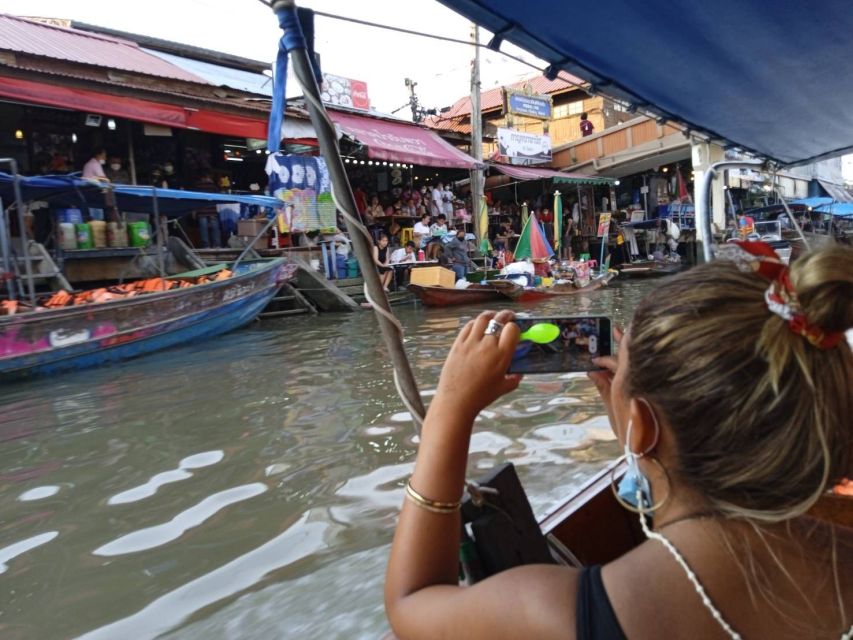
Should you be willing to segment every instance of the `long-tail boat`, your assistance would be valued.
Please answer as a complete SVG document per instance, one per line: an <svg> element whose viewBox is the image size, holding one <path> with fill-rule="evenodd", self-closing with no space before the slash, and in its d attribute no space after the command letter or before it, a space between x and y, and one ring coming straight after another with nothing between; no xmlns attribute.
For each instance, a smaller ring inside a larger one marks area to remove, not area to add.
<svg viewBox="0 0 853 640"><path fill-rule="evenodd" d="M0 379L17 379L30 374L46 374L116 361L231 331L254 320L279 289L287 275L284 259L241 261L239 257L236 261L171 276L161 273L160 277L79 292L63 290L36 295L31 274L20 274L6 267L6 273L22 286L9 288L11 295L0 303ZM19 211L25 199L42 199L57 203L69 202L103 206L103 186L66 176L28 178L0 173L0 198L7 202L17 199ZM125 208L175 214L214 202L246 201L263 206L275 206L275 199L223 194L209 194L138 187L116 186L114 190L115 201ZM4 265L11 262L6 220L0 221Z"/></svg>

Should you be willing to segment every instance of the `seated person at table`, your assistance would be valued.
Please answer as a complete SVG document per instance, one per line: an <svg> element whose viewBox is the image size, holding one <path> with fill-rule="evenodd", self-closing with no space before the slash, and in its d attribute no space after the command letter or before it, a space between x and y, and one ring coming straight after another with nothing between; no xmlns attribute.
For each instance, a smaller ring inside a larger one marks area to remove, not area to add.
<svg viewBox="0 0 853 640"><path fill-rule="evenodd" d="M429 214L424 211L420 216L420 220L414 224L413 231L414 241L418 248L424 248L431 234L430 223L431 218Z"/></svg>
<svg viewBox="0 0 853 640"><path fill-rule="evenodd" d="M514 234L511 223L510 218L502 218L494 239L496 247L500 243L504 248L509 248L509 240Z"/></svg>
<svg viewBox="0 0 853 640"><path fill-rule="evenodd" d="M403 246L397 249L391 254L390 261L392 265L410 264L416 262L416 246L414 242L410 241ZM395 270L395 279L398 286L404 285L410 271L412 267L397 267Z"/></svg>
<svg viewBox="0 0 853 640"><path fill-rule="evenodd" d="M384 211L380 203L378 195L372 194L370 203L365 212L365 219L368 224L377 224L377 218L384 216Z"/></svg>
<svg viewBox="0 0 853 640"><path fill-rule="evenodd" d="M439 247L444 236L448 234L447 219L444 214L439 214L437 217L437 221L430 226L430 237L428 241L427 256L428 258L433 259L437 256Z"/></svg>
<svg viewBox="0 0 853 640"><path fill-rule="evenodd" d="M417 206L415 205L415 201L411 198L404 201L405 203L402 208L402 214L406 216L415 217L417 214Z"/></svg>
<svg viewBox="0 0 853 640"><path fill-rule="evenodd" d="M382 233L373 249L373 260L379 273L381 283L386 292L389 290L389 286L393 277L394 268L390 266L389 257L389 238L387 234Z"/></svg>

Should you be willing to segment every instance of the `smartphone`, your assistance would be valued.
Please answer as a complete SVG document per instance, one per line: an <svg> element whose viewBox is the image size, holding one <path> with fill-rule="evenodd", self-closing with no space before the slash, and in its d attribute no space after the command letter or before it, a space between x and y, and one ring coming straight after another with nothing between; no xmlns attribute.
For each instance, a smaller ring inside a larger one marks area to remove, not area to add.
<svg viewBox="0 0 853 640"><path fill-rule="evenodd" d="M611 318L604 316L572 316L570 317L532 317L516 318L515 322L520 329L521 338L507 372L525 374L575 372L584 372L601 369L593 364L592 358L612 355Z"/></svg>

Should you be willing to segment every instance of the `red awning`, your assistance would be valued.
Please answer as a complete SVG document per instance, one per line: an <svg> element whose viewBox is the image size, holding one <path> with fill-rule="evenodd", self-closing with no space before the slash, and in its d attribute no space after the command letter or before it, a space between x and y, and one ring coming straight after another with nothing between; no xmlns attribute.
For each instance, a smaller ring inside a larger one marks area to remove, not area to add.
<svg viewBox="0 0 853 640"><path fill-rule="evenodd" d="M367 146L369 158L409 163L426 166L449 168L472 169L477 165L474 159L443 140L436 133L416 125L403 122L395 122L333 110L329 110L330 117L344 132Z"/></svg>
<svg viewBox="0 0 853 640"><path fill-rule="evenodd" d="M206 132L245 138L266 139L267 135L267 120L263 118L254 118L205 110L191 111L187 112L187 127L201 130Z"/></svg>
<svg viewBox="0 0 853 640"><path fill-rule="evenodd" d="M556 182L583 184L613 184L615 179L602 176L589 176L581 174L557 171L550 169L521 166L498 164L489 165L506 175L521 181L547 179L552 179Z"/></svg>
<svg viewBox="0 0 853 640"><path fill-rule="evenodd" d="M267 116L254 117L229 114L204 109L198 110L176 105L115 95L89 90L5 77L0 77L0 96L20 102L50 106L116 117L175 128L191 128L209 133L246 138L267 139Z"/></svg>
<svg viewBox="0 0 853 640"><path fill-rule="evenodd" d="M122 117L138 121L172 127L186 128L186 112L183 107L126 97L100 93L93 91L0 76L0 96L22 102L45 105L117 117Z"/></svg>

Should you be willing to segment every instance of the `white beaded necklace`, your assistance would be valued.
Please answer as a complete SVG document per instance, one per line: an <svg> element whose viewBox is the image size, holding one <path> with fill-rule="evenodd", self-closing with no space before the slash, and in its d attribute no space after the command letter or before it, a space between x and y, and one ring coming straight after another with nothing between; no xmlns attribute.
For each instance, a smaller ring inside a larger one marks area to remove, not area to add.
<svg viewBox="0 0 853 640"><path fill-rule="evenodd" d="M704 606L732 640L742 640L742 636L736 632L724 618L721 613L715 606L703 588L697 577L684 558L673 544L663 534L649 529L645 514L641 509L639 513L642 530L648 539L657 540L667 549L676 561L684 570L688 578L693 585L695 590L700 597ZM842 633L841 640L853 640L853 625L846 633ZM638 500L642 499L638 491Z"/></svg>

